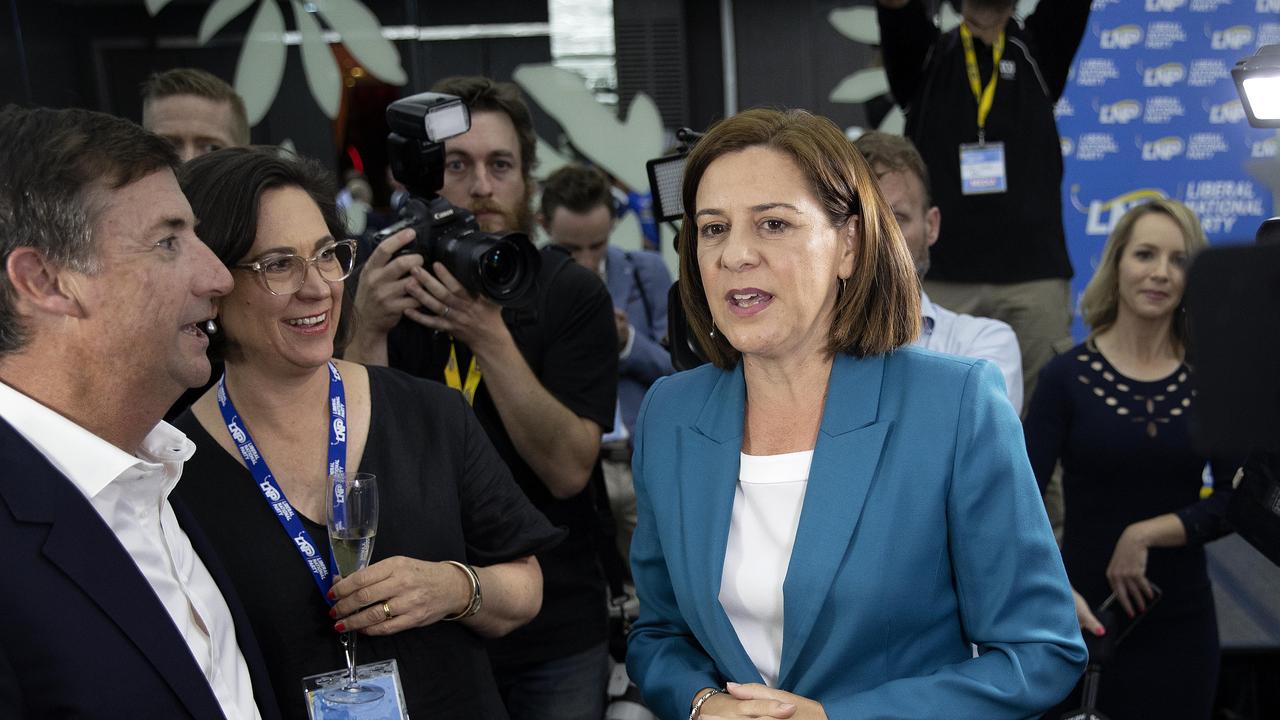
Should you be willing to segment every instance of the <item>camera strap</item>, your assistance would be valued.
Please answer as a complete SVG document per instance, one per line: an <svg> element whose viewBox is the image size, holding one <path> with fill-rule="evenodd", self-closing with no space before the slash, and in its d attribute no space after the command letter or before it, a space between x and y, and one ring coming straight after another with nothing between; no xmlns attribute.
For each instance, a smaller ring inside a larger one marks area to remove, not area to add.
<svg viewBox="0 0 1280 720"><path fill-rule="evenodd" d="M473 405L475 395L482 377L481 371L478 366L474 354L470 359L464 384L461 375L457 356L456 343L451 338L449 359L444 369L444 376L447 386L461 392L469 405Z"/></svg>
<svg viewBox="0 0 1280 720"><path fill-rule="evenodd" d="M225 371L217 383L217 401L228 431L265 500L296 547L327 605L334 605L327 595L335 580L337 564L332 557L332 548L328 562L319 553L317 547L291 504L280 488L256 446L243 421L238 415L226 389L226 376ZM344 385L336 366L331 362L327 365L330 372L330 413L327 476L344 472L346 448L346 414ZM338 511L345 499L340 492L340 485L331 489L334 510Z"/></svg>

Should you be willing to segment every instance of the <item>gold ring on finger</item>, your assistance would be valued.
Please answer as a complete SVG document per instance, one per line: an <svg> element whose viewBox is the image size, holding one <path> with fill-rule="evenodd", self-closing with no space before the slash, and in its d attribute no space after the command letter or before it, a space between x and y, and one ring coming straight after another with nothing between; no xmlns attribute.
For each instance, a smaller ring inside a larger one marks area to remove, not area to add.
<svg viewBox="0 0 1280 720"><path fill-rule="evenodd" d="M391 620L394 616L389 606L389 601L382 603L382 608L384 615L384 620Z"/></svg>

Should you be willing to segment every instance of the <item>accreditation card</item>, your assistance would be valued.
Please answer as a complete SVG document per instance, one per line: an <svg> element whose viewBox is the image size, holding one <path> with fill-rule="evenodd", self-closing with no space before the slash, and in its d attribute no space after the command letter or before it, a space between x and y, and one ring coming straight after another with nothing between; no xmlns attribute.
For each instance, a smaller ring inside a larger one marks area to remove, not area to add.
<svg viewBox="0 0 1280 720"><path fill-rule="evenodd" d="M963 195L969 195L1002 193L1007 191L1007 182L1004 146L1002 142L960 144L960 166Z"/></svg>
<svg viewBox="0 0 1280 720"><path fill-rule="evenodd" d="M347 680L347 669L305 677L303 681L308 718L312 720L409 720L396 661L393 659L356 666L356 676L360 683L379 687L385 692L380 699L368 703L356 704L341 704L328 702L321 696L324 691L342 686Z"/></svg>

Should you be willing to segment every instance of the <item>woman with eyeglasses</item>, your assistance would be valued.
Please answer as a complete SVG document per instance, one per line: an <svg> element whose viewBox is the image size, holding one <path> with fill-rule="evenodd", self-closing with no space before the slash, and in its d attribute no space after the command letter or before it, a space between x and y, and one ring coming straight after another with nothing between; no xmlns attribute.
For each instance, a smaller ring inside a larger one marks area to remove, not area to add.
<svg viewBox="0 0 1280 720"><path fill-rule="evenodd" d="M199 235L232 271L236 286L218 305L220 331L211 337L210 353L225 363L225 374L176 423L200 448L176 489L220 552L267 660L283 717L306 718L302 678L346 668L338 633L359 631L359 663L396 659L407 709L413 717L507 717L492 677L482 639L502 635L530 620L540 609L542 577L534 555L557 543L561 534L526 501L459 392L388 369L335 360L352 306L343 284L354 264L354 242L344 238L330 175L314 161L282 155L274 148L235 148L210 154L184 165L181 183L200 222ZM333 568L316 568L316 560L331 558L325 521L331 471L375 473L382 511L369 567L332 583ZM306 543L316 552L309 558L299 551Z"/></svg>

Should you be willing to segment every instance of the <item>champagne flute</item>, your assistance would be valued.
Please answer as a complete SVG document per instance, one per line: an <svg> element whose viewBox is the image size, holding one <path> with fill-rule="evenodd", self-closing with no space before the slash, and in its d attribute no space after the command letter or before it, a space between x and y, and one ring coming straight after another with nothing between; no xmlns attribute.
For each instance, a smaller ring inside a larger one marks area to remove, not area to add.
<svg viewBox="0 0 1280 720"><path fill-rule="evenodd" d="M347 474L339 472L330 476L327 522L333 556L339 575L348 577L369 564L378 524L378 497L376 477L368 473ZM321 696L328 702L354 704L376 701L385 694L380 687L359 683L356 678L355 664L357 633L348 630L341 635L347 666L347 678L343 686L325 691Z"/></svg>

